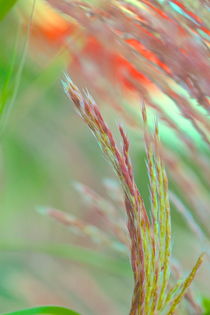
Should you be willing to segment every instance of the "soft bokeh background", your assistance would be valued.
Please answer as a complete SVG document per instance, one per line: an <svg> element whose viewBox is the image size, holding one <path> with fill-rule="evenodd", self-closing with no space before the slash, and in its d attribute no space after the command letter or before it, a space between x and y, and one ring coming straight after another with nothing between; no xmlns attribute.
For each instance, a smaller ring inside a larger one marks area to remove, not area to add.
<svg viewBox="0 0 210 315"><path fill-rule="evenodd" d="M89 186L106 198L107 195L102 182L104 178L114 178L114 174L108 164L103 158L95 140L76 114L71 103L64 94L61 84L61 79L70 62L70 57L55 34L55 25L62 29L62 24L55 12L47 11L43 1L37 1L31 22L32 1L22 1L0 22L0 86L1 92L0 107L1 123L0 168L1 172L0 191L1 216L0 227L0 313L37 305L54 304L68 306L84 314L113 314L117 315L127 314L132 292L132 278L128 258L123 254L90 242L80 236L76 236L64 226L41 214L36 210L40 206L51 206L72 213L87 222L94 222L98 220L98 224L103 227L104 221L83 203L79 194L75 189L73 183L80 182ZM186 226L181 216L172 207L173 231L173 245L175 257L180 261L185 271L189 271L200 251L200 244ZM141 134L127 127L127 131L132 142L132 157L135 167L137 182L148 206L149 202L148 191L148 182L146 173L144 147ZM180 148L180 144L173 133L171 136L162 124L162 140L191 166L192 170L199 174L192 161ZM199 295L207 295L210 289L208 281L209 269L207 263L200 272L196 282ZM123 119L108 105L103 104L102 111L113 129ZM172 180L170 187L181 193ZM122 97L121 103L131 104Z"/></svg>

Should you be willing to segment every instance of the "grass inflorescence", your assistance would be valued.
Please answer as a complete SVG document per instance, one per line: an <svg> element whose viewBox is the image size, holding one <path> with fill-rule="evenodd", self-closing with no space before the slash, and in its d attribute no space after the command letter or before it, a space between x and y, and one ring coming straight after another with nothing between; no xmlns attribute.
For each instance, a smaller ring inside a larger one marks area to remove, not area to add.
<svg viewBox="0 0 210 315"><path fill-rule="evenodd" d="M122 140L122 148L120 149L117 144L111 131L105 122L99 109L89 92L84 91L83 95L67 74L66 79L63 83L65 91L68 96L73 102L81 118L85 122L96 138L105 156L111 164L118 178L124 194L124 199L125 209L127 216L127 227L129 234L129 241L130 257L134 280L134 289L130 312L131 315L156 314L174 314L180 302L186 293L194 278L203 260L203 253L198 259L189 275L183 280L178 281L175 285L171 286L170 280L171 276L171 220L168 187L168 180L159 149L159 142L158 125L156 124L153 136L148 132L146 105L142 106L142 115L144 123L144 130L148 170L150 184L151 204L150 211L147 211L142 197L135 182L132 165L129 155L129 141L122 127L120 125L119 130Z"/></svg>

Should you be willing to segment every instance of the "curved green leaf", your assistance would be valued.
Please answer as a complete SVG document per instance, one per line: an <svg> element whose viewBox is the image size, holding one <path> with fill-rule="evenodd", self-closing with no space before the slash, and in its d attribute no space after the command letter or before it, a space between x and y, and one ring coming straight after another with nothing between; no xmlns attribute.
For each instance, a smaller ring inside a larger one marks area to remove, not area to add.
<svg viewBox="0 0 210 315"><path fill-rule="evenodd" d="M5 17L12 7L16 4L17 0L0 0L0 21Z"/></svg>
<svg viewBox="0 0 210 315"><path fill-rule="evenodd" d="M76 312L66 308L57 306L43 306L39 307L36 307L28 309L22 310L17 311L3 314L1 315L45 315L79 315L79 313L76 313Z"/></svg>

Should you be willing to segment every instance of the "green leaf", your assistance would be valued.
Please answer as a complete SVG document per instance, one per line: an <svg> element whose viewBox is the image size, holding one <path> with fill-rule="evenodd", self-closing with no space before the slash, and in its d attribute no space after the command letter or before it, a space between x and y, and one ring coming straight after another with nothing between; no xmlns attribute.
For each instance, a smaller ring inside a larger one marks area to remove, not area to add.
<svg viewBox="0 0 210 315"><path fill-rule="evenodd" d="M203 298L202 300L202 304L204 311L203 315L210 315L210 299L208 298Z"/></svg>
<svg viewBox="0 0 210 315"><path fill-rule="evenodd" d="M76 312L66 308L57 306L43 306L39 307L36 307L28 309L22 310L17 311L3 314L1 315L44 315L42 314L49 315L79 315L79 313L76 313Z"/></svg>
<svg viewBox="0 0 210 315"><path fill-rule="evenodd" d="M16 3L19 0L0 0L0 21L4 18Z"/></svg>

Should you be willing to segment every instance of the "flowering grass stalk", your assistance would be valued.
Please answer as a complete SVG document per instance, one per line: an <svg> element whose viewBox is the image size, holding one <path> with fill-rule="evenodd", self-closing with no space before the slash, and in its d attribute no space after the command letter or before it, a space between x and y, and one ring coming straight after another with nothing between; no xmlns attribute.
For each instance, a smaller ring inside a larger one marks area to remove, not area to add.
<svg viewBox="0 0 210 315"><path fill-rule="evenodd" d="M142 197L135 182L132 165L129 156L129 141L122 127L120 125L119 130L122 140L122 148L119 149L112 133L105 122L95 102L89 93L85 90L83 95L67 74L66 79L63 83L64 88L67 95L73 102L78 112L82 119L93 133L97 140L105 156L111 164L119 180L123 190L129 237L130 256L134 279L134 288L130 312L131 315L174 314L180 302L193 280L203 260L203 253L198 259L192 270L186 279L177 282L173 287L169 288L171 268L171 226L170 207L168 193L168 181L159 150L159 142L158 127L156 123L154 135L149 134L147 126L147 116L145 104L143 106L142 113L144 124L146 149L148 164L148 171L150 183L151 203L151 210L147 211Z"/></svg>

